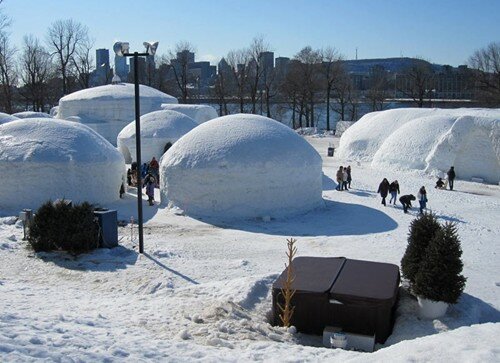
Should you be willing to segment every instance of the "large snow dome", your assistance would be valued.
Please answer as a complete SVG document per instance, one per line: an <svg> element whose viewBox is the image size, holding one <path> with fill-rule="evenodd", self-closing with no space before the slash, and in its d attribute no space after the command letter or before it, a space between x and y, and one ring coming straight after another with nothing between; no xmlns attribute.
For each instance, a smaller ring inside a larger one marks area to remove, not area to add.
<svg viewBox="0 0 500 363"><path fill-rule="evenodd" d="M65 198L78 202L88 201L92 203L105 204L119 199L119 190L125 168L124 159L120 152L102 137L87 126L72 122L56 120L49 122L44 119L15 120L0 126L0 167L2 171L2 178L5 182L0 185L0 199L2 208L10 210L19 210L23 208L36 208L49 199Z"/></svg>
<svg viewBox="0 0 500 363"><path fill-rule="evenodd" d="M149 113L140 117L141 125L141 157L142 161L150 161L154 155L158 160L178 139L198 125L193 119L182 113L166 110L162 110ZM131 121L119 134L117 138L117 147L124 156L127 163L131 163L135 159L136 153L136 140L135 121Z"/></svg>
<svg viewBox="0 0 500 363"><path fill-rule="evenodd" d="M9 122L16 120L20 119L19 118L15 116L0 112L0 124L1 124Z"/></svg>
<svg viewBox="0 0 500 363"><path fill-rule="evenodd" d="M117 135L131 120L135 119L135 98L134 85L127 83L121 83L117 84L107 85L81 90L60 98L57 118L80 122L85 124L92 128L113 144L115 144ZM161 104L168 103L177 103L176 98L152 88L144 85L140 85L140 107L141 115L161 109Z"/></svg>
<svg viewBox="0 0 500 363"><path fill-rule="evenodd" d="M342 135L337 154L339 158L371 161L374 167L382 168L423 170L430 173L442 173L448 170L450 166L454 166L458 177L462 179L479 178L491 183L498 183L500 179L500 109L415 109L409 108L375 112L365 115Z"/></svg>
<svg viewBox="0 0 500 363"><path fill-rule="evenodd" d="M37 118L52 118L52 116L46 113L41 112L27 111L22 111L24 112L19 112L12 115L13 116L18 118L18 119Z"/></svg>
<svg viewBox="0 0 500 363"><path fill-rule="evenodd" d="M218 117L217 111L213 107L208 105L176 104L162 104L161 108L165 110L171 110L175 111L180 112L192 118L199 124L203 123L210 120Z"/></svg>
<svg viewBox="0 0 500 363"><path fill-rule="evenodd" d="M177 206L190 215L230 218L265 217L279 217L302 212L315 208L322 203L322 161L320 156L310 144L291 129L276 121L262 116L242 114L221 117L207 122L197 127L178 140L161 158L160 175L161 200L163 205Z"/></svg>

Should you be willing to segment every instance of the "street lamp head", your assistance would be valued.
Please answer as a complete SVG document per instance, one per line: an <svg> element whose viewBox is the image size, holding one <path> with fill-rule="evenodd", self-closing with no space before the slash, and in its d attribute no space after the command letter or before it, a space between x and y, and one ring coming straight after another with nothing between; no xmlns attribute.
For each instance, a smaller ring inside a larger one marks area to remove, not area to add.
<svg viewBox="0 0 500 363"><path fill-rule="evenodd" d="M129 43L127 42L121 42L119 41L114 44L113 49L116 55L119 56L124 56L124 55L129 53Z"/></svg>
<svg viewBox="0 0 500 363"><path fill-rule="evenodd" d="M146 51L150 56L154 56L156 52L159 42L157 41L155 42L144 42L143 45L145 46L146 50Z"/></svg>

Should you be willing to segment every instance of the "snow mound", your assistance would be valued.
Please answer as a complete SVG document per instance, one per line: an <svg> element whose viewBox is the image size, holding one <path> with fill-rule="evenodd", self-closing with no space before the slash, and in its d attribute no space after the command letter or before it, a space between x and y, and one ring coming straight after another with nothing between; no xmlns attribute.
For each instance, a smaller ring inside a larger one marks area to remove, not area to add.
<svg viewBox="0 0 500 363"><path fill-rule="evenodd" d="M190 131L198 125L193 119L180 112L165 110L160 110L149 113L141 117L141 157L143 161L151 160L153 156L160 158L166 150L185 134ZM130 163L135 160L136 150L136 138L135 121L131 121L120 133L117 138L117 142L118 148L125 158L126 163Z"/></svg>
<svg viewBox="0 0 500 363"><path fill-rule="evenodd" d="M106 85L82 90L75 92L60 99L56 118L74 121L86 124L103 136L110 142L114 144L118 134L131 120L135 119L135 93L133 84L125 83ZM140 85L140 110L142 115L161 109L161 104L177 103L176 98L152 88L144 85Z"/></svg>
<svg viewBox="0 0 500 363"><path fill-rule="evenodd" d="M217 111L211 106L205 105L197 105L175 104L162 104L161 108L165 110L171 110L175 111L180 112L192 118L199 124L203 123L210 120L218 117Z"/></svg>
<svg viewBox="0 0 500 363"><path fill-rule="evenodd" d="M18 120L19 118L15 116L0 112L0 124L3 124L11 121Z"/></svg>
<svg viewBox="0 0 500 363"><path fill-rule="evenodd" d="M36 208L49 199L66 198L77 202L88 201L92 203L105 204L119 199L119 190L125 168L123 156L107 141L87 126L76 123L54 119L52 123L42 119L38 119L19 120L0 125L0 166L3 170L3 178L9 182L0 187L0 198L3 208L10 210L19 210L23 208Z"/></svg>
<svg viewBox="0 0 500 363"><path fill-rule="evenodd" d="M18 119L37 118L52 118L52 116L46 113L42 112L25 111L23 112L19 112L12 115L13 116L18 118Z"/></svg>
<svg viewBox="0 0 500 363"><path fill-rule="evenodd" d="M278 217L304 212L320 205L322 200L322 161L320 156L310 144L291 129L276 121L262 116L243 114L239 114L216 118L197 127L178 140L162 157L160 169L161 204L179 207L189 215L231 218L263 217L261 218Z"/></svg>
<svg viewBox="0 0 500 363"><path fill-rule="evenodd" d="M500 109L414 109L410 108L376 112L365 115L342 135L337 156L342 159L352 159L372 162L372 166L379 168L388 168L396 170L421 170L433 174L442 174L454 165L459 179L480 178L491 183L498 183L500 179Z"/></svg>
<svg viewBox="0 0 500 363"><path fill-rule="evenodd" d="M51 108L49 114L53 117L57 117L58 112L59 110L59 106L55 106Z"/></svg>

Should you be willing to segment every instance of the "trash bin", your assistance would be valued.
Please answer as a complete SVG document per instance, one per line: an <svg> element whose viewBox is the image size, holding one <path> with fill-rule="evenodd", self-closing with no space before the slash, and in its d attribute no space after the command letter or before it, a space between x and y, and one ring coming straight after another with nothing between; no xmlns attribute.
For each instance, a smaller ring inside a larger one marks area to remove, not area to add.
<svg viewBox="0 0 500 363"><path fill-rule="evenodd" d="M95 210L93 214L97 217L97 221L99 226L99 247L104 248L112 248L118 246L118 233L117 214L117 210Z"/></svg>
<svg viewBox="0 0 500 363"><path fill-rule="evenodd" d="M333 157L334 155L334 147L328 147L328 154L326 154L330 157Z"/></svg>

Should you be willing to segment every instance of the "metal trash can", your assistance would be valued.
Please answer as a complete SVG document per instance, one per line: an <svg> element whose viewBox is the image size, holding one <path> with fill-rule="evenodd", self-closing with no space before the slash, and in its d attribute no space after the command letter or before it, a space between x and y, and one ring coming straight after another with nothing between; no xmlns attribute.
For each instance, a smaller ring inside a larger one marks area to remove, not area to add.
<svg viewBox="0 0 500 363"><path fill-rule="evenodd" d="M112 248L118 246L118 235L117 214L117 210L95 210L94 214L97 220L99 227L99 248Z"/></svg>
<svg viewBox="0 0 500 363"><path fill-rule="evenodd" d="M330 157L333 157L334 155L334 149L335 151L334 147L328 147L328 151L327 155Z"/></svg>

